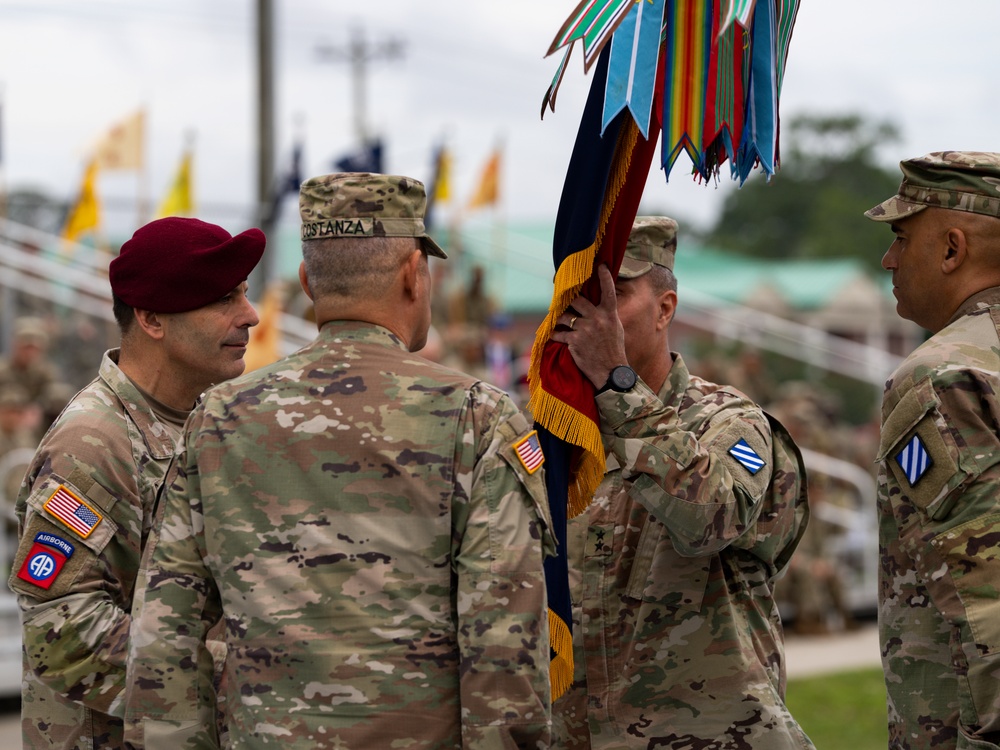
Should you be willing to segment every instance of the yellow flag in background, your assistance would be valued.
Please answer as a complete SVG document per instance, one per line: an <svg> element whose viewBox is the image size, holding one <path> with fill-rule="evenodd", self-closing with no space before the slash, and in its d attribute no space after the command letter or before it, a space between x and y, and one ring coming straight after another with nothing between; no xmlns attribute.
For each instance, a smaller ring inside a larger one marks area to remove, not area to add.
<svg viewBox="0 0 1000 750"><path fill-rule="evenodd" d="M94 157L99 167L106 170L126 170L141 169L143 162L144 112L140 110L131 116L114 125L108 132L94 147Z"/></svg>
<svg viewBox="0 0 1000 750"><path fill-rule="evenodd" d="M433 199L436 201L445 202L449 200L451 192L451 172L452 160L450 152L443 146L441 146L437 155L436 176L434 187Z"/></svg>
<svg viewBox="0 0 1000 750"><path fill-rule="evenodd" d="M481 175L478 186L469 203L468 208L472 209L495 204L499 201L499 176L501 153L497 148L488 160Z"/></svg>
<svg viewBox="0 0 1000 750"><path fill-rule="evenodd" d="M280 319L282 311L281 288L280 284L272 284L267 288L258 310L259 322L257 326L250 329L250 339L244 359L246 373L277 361L281 357L280 348L281 335L280 328Z"/></svg>
<svg viewBox="0 0 1000 750"><path fill-rule="evenodd" d="M183 155L171 188L164 198L157 211L156 218L161 218L169 216L191 216L194 212L194 204L192 180L192 166L193 156L189 150Z"/></svg>
<svg viewBox="0 0 1000 750"><path fill-rule="evenodd" d="M61 235L66 239L76 241L83 233L98 229L100 221L100 206L96 191L96 180L98 168L96 160L91 160L86 169L79 195L68 215Z"/></svg>

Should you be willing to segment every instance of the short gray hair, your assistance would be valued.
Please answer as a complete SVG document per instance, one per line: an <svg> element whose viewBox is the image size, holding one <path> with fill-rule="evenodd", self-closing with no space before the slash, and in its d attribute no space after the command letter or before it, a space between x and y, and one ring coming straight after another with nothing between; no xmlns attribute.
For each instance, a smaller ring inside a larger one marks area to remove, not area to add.
<svg viewBox="0 0 1000 750"><path fill-rule="evenodd" d="M663 266L654 264L647 274L651 286L654 292L658 295L668 291L677 292L677 280L673 272L669 269Z"/></svg>
<svg viewBox="0 0 1000 750"><path fill-rule="evenodd" d="M419 248L419 241L409 238L370 237L312 240L302 243L304 264L311 292L314 298L325 296L352 298L374 297L385 294L388 290L399 266L414 250Z"/></svg>

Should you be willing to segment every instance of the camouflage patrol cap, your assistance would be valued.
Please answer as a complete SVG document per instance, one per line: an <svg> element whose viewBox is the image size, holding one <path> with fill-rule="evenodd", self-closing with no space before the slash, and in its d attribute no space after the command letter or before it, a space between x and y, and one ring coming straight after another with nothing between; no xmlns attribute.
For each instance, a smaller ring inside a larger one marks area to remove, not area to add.
<svg viewBox="0 0 1000 750"><path fill-rule="evenodd" d="M665 217L642 217L636 219L631 230L618 277L624 279L638 278L651 270L654 264L661 266L673 270L677 241L676 239L678 226L675 220Z"/></svg>
<svg viewBox="0 0 1000 750"><path fill-rule="evenodd" d="M900 162L903 178L896 195L865 212L866 216L876 221L892 222L914 214L928 207L936 207L1000 217L1000 153L965 151L943 151Z"/></svg>
<svg viewBox="0 0 1000 750"><path fill-rule="evenodd" d="M442 258L448 257L426 232L424 221L426 195L423 183L409 177L368 173L337 173L310 178L300 186L301 237L303 241L333 238L368 237L411 237L421 239L427 254Z"/></svg>

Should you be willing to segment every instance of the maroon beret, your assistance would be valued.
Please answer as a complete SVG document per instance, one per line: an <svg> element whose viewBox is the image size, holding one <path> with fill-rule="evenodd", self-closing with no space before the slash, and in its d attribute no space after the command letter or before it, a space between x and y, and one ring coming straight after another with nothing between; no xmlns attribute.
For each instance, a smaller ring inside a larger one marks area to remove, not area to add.
<svg viewBox="0 0 1000 750"><path fill-rule="evenodd" d="M265 235L260 229L252 228L234 236L221 227L192 218L168 217L150 222L137 230L121 248L119 256L110 262L109 275L112 291L129 306L154 312L175 313L193 310L220 299L244 281L262 257L266 242Z"/></svg>

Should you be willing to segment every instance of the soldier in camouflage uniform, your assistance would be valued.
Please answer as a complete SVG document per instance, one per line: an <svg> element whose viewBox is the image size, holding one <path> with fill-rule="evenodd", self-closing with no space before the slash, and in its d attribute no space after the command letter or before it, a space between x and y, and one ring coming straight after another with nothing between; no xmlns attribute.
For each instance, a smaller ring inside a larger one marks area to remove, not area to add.
<svg viewBox="0 0 1000 750"><path fill-rule="evenodd" d="M228 736L233 748L547 748L550 735L549 649L543 554L554 551L537 437L503 391L412 354L424 345L430 321L431 288L427 256L446 257L424 230L425 188L407 177L356 173L314 177L300 186L303 248L302 286L314 303L320 333L315 341L283 360L210 390L189 418L184 447L164 493L161 531L144 558L137 593L126 717L126 737L137 748L215 747L209 662L204 652L205 625L221 613L225 623Z"/></svg>
<svg viewBox="0 0 1000 750"><path fill-rule="evenodd" d="M898 194L866 212L869 218L888 223L896 236L881 264L891 272L898 313L935 334L908 357L888 379L883 396L878 499L880 554L880 634L888 697L889 747L900 750L1000 748L1000 619L996 603L1000 600L1000 377L1000 153L948 151L901 162L903 177Z"/></svg>
<svg viewBox="0 0 1000 750"><path fill-rule="evenodd" d="M812 748L812 744L784 706L783 638L772 587L804 529L806 512L802 462L786 433L741 392L690 375L681 356L669 350L668 329L678 302L673 268L677 224L670 218L643 218L634 224L616 284L606 266L598 268L603 295L598 307L579 297L561 318L553 339L566 343L577 365L595 386L608 469L586 512L570 521L568 550L573 604L574 685L552 708L556 746L566 748L710 748L721 750Z"/></svg>
<svg viewBox="0 0 1000 750"><path fill-rule="evenodd" d="M22 691L23 748L122 748L125 676L132 597L142 548L151 525L154 500L179 441L185 419L200 393L210 385L241 373L250 328L258 319L246 296L245 278L263 254L265 239L261 230L252 229L234 237L220 227L193 219L167 218L139 228L109 266L114 312L122 333L121 346L105 353L97 377L74 397L40 443L16 503L20 540L10 579L22 612L24 671Z"/></svg>

